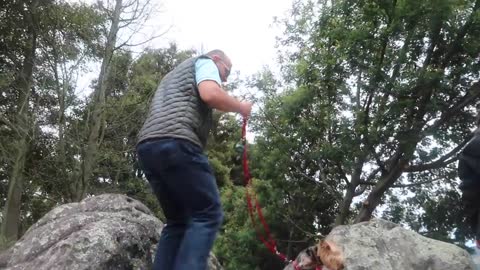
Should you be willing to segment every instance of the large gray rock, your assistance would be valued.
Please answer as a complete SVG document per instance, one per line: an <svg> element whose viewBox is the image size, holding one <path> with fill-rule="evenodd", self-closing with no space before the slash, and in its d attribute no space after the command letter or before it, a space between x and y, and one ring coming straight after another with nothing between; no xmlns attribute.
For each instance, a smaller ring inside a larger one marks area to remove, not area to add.
<svg viewBox="0 0 480 270"><path fill-rule="evenodd" d="M449 270L453 269L460 270L474 270L475 266L469 254L464 250L454 245L424 237L410 230L405 229L398 225L384 220L373 220L368 222L364 222L348 226L339 226L333 229L326 239L332 241L338 245L344 253L345 263L345 270Z"/></svg>
<svg viewBox="0 0 480 270"><path fill-rule="evenodd" d="M12 270L29 269L42 270L67 269L71 270L84 269L150 269L154 255L162 224L147 207L138 201L123 195L113 194L106 194L85 199L79 203L74 203L62 205L52 210L31 227L19 241L9 250L0 255L0 268ZM209 262L210 270L217 270L222 268L213 256Z"/></svg>

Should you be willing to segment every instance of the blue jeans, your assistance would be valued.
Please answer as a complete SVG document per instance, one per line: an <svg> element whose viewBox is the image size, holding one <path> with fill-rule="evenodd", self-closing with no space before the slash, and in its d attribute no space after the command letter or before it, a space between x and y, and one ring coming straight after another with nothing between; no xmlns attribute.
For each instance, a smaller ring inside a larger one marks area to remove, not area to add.
<svg viewBox="0 0 480 270"><path fill-rule="evenodd" d="M207 261L215 239L223 220L223 214L218 189L214 175L206 157L201 148L190 142L178 139L161 139L141 143L137 148L138 158L146 177L159 201L167 220L161 234L153 266L153 270L207 270Z"/></svg>

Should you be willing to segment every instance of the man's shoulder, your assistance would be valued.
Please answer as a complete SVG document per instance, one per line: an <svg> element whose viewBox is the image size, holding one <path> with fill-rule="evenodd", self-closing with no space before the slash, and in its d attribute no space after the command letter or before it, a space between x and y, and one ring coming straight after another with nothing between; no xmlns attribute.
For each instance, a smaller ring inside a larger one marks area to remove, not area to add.
<svg viewBox="0 0 480 270"><path fill-rule="evenodd" d="M197 84L205 80L211 80L216 82L220 85L221 85L221 81L218 68L212 59L208 58L198 58L195 64L195 70L196 80Z"/></svg>
<svg viewBox="0 0 480 270"><path fill-rule="evenodd" d="M197 72L199 69L206 68L213 68L217 69L217 68L213 60L209 58L198 58L195 63L196 68Z"/></svg>

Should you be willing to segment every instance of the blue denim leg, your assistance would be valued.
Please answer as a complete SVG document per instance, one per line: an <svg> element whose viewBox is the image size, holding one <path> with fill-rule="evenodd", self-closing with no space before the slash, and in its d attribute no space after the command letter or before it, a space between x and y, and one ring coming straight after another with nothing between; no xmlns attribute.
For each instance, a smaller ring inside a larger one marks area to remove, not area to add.
<svg viewBox="0 0 480 270"><path fill-rule="evenodd" d="M167 218L167 222L163 228L160 237L154 261L153 269L174 269L175 258L176 258L180 245L183 240L189 219L181 205L175 203L175 200L168 191L168 188L164 186L164 181L160 178L146 170L145 173L162 207L164 214Z"/></svg>
<svg viewBox="0 0 480 270"><path fill-rule="evenodd" d="M220 202L220 198L214 176L207 159L200 148L186 141L171 139L142 143L137 150L139 160L148 179L161 205L167 220L166 225L162 231L154 264L154 269L163 270L206 270L208 257L217 233L223 220L223 213Z"/></svg>

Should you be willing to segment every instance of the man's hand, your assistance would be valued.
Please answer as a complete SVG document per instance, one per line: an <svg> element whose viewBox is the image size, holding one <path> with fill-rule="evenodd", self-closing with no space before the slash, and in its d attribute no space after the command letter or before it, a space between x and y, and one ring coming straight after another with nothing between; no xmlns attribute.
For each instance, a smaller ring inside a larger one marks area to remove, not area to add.
<svg viewBox="0 0 480 270"><path fill-rule="evenodd" d="M244 117L249 117L252 109L253 103L251 102L241 102L240 108L240 112L239 113Z"/></svg>

